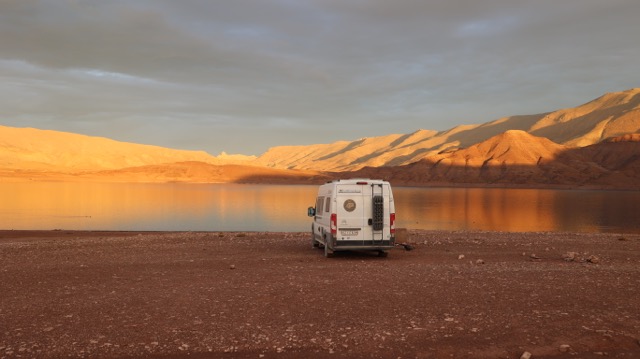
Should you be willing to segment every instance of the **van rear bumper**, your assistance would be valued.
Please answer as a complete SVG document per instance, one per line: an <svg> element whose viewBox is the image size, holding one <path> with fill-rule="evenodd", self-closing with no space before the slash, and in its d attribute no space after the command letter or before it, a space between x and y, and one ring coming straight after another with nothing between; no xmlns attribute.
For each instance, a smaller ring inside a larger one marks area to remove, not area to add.
<svg viewBox="0 0 640 359"><path fill-rule="evenodd" d="M383 250L390 249L394 248L395 244L395 240L375 240L377 241L369 240L336 240L334 243L333 250Z"/></svg>

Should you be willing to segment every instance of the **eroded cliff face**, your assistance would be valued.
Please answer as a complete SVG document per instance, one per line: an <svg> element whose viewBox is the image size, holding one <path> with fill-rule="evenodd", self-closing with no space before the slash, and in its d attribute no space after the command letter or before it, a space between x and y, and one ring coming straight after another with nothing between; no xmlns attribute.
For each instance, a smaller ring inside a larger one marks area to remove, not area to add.
<svg viewBox="0 0 640 359"><path fill-rule="evenodd" d="M428 157L415 163L403 166L380 168L367 167L352 173L356 176L382 177L397 185L483 185L500 186L590 188L611 188L640 189L640 142L637 135L616 137L600 143L584 147L572 147L556 144L545 138L536 137L521 131L509 131L471 147Z"/></svg>
<svg viewBox="0 0 640 359"><path fill-rule="evenodd" d="M570 147L582 147L598 143L608 138L620 136L640 131L640 87L625 91L607 94L580 106L542 114L506 117L480 125L463 125L441 132L422 130L409 134L401 135L397 134L356 140L305 146L287 146L275 147L258 157L257 164L278 168L328 170L340 171L355 170L365 167L394 166L413 163L423 159L435 158L439 154L469 147L511 130L518 130L526 132L537 137L544 137L556 143Z"/></svg>

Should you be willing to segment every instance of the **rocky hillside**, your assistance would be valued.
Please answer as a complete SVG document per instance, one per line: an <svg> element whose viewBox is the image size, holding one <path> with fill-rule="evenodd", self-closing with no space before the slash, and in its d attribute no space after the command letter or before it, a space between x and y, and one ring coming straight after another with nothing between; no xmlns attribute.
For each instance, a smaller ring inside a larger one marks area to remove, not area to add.
<svg viewBox="0 0 640 359"><path fill-rule="evenodd" d="M45 170L62 172L93 171L188 161L197 161L212 164L242 163L252 161L255 157L222 155L215 158L204 151L190 151L165 148L156 146L127 143L100 137L88 136L70 133L29 128L19 128L0 126L0 168L26 170Z"/></svg>
<svg viewBox="0 0 640 359"><path fill-rule="evenodd" d="M223 154L216 157L201 151L185 151L152 146L120 142L105 138L27 128L0 127L0 180L89 180L127 182L190 182L321 183L329 178L344 177L379 177L388 179L399 185L434 185L556 186L640 189L640 88L605 95L578 107L535 115L508 117L480 125L462 125L443 132L421 130L408 134L396 134L357 140L305 146L282 146L273 148L259 157Z"/></svg>
<svg viewBox="0 0 640 359"><path fill-rule="evenodd" d="M442 153L468 147L510 130L521 130L538 137L544 137L556 143L571 147L581 147L598 143L605 139L640 132L640 87L625 91L607 94L580 106L542 114L506 117L480 125L463 125L441 132L422 130L403 135L392 135L308 146L284 146L272 148L258 158L257 164L278 168L332 170L337 171L354 170L367 166L394 166L412 163Z"/></svg>
<svg viewBox="0 0 640 359"><path fill-rule="evenodd" d="M640 189L640 135L628 135L612 138L603 142L583 147L571 147L555 143L546 138L534 136L524 131L511 130L467 148L430 156L409 165L388 167L367 167L348 174L353 177L367 177L384 178L397 185L466 185L543 187Z"/></svg>

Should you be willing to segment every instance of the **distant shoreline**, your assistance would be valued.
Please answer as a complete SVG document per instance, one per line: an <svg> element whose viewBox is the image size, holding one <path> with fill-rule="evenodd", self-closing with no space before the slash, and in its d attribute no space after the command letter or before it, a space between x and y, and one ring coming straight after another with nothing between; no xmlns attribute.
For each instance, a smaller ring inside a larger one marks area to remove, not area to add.
<svg viewBox="0 0 640 359"><path fill-rule="evenodd" d="M192 184L196 185L209 184L260 185L300 185L317 186L331 179L319 181L309 180L285 181L286 180L272 181L267 180L261 181L232 182L216 181L136 181L118 180L114 181L106 179L90 179L74 177L73 175L57 177L48 177L44 176L34 177L23 177L3 176L0 171L0 184L5 183L78 183L133 184ZM640 183L636 186L596 185L582 185L576 186L564 184L507 184L501 183L497 184L477 183L445 183L441 182L429 183L421 183L397 181L390 181L394 187L420 188L461 188L516 189L582 190L607 191L640 191ZM367 178L379 178L371 176ZM351 176L346 178L357 178Z"/></svg>

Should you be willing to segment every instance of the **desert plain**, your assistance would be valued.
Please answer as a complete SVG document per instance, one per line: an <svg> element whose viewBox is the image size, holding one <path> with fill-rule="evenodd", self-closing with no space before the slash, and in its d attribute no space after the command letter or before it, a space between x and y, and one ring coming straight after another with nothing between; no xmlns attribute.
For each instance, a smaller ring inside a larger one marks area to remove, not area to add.
<svg viewBox="0 0 640 359"><path fill-rule="evenodd" d="M398 239L415 247L409 252L398 246L385 258L366 252L339 252L332 258L325 258L320 250L311 248L309 233L217 232L91 232L61 231L0 231L0 358L183 358L524 358L640 358L640 234L459 232L400 230Z"/></svg>

